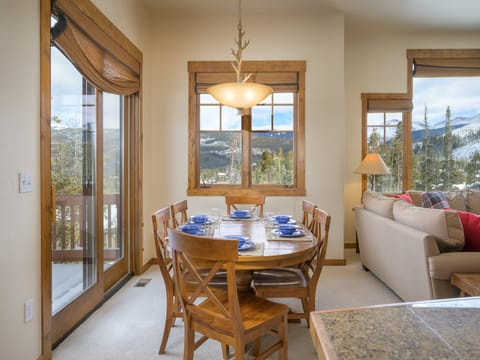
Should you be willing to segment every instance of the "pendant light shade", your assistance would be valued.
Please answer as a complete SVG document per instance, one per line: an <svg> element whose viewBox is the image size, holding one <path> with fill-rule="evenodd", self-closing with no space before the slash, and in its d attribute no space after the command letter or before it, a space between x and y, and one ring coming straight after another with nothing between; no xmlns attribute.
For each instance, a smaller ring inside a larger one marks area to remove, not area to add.
<svg viewBox="0 0 480 360"><path fill-rule="evenodd" d="M231 107L241 109L249 108L263 101L266 97L272 93L272 89L265 85L255 83L243 82L231 82L227 83L224 83L209 87L207 90L214 98L222 104Z"/></svg>
<svg viewBox="0 0 480 360"><path fill-rule="evenodd" d="M236 73L237 78L237 82L223 83L209 87L206 91L210 94L223 105L239 109L249 108L261 102L269 95L273 92L272 88L268 86L246 81L250 78L251 74L247 74L242 80L241 72L242 56L243 51L248 45L250 41L243 41L244 33L241 20L241 0L239 0L239 10L238 37L235 41L238 47L236 51L231 49L232 54L236 60L232 65Z"/></svg>

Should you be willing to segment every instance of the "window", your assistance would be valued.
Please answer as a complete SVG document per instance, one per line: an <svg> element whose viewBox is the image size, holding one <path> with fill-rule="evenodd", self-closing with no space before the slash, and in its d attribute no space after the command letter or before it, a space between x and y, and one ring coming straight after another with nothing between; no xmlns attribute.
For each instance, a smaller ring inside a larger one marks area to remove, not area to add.
<svg viewBox="0 0 480 360"><path fill-rule="evenodd" d="M478 119L480 115L480 50L471 49L467 50L408 50L409 63L412 67L410 83L414 107L412 113L411 143L412 161L412 188L418 190L448 190L480 187L480 132Z"/></svg>
<svg viewBox="0 0 480 360"><path fill-rule="evenodd" d="M275 91L261 103L247 110L243 114L236 109L224 106L216 101L206 90L211 85L227 81L234 81L235 74L230 62L189 62L190 87L189 138L189 195L223 195L227 192L234 191L238 192L253 191L269 195L304 195L304 83L305 61L275 61L273 62L244 62L242 65L245 72L252 73L257 82L267 84Z"/></svg>
<svg viewBox="0 0 480 360"><path fill-rule="evenodd" d="M408 68L407 80L408 90L407 94L367 93L362 94L362 156L371 151L379 152L392 174L388 176L377 177L375 190L385 192L402 192L409 189L424 190L443 190L480 187L480 132L478 126L480 115L480 49L453 49L451 50L407 50ZM362 182L362 192L367 188L367 179L365 175Z"/></svg>
<svg viewBox="0 0 480 360"><path fill-rule="evenodd" d="M389 193L401 192L409 172L405 167L405 161L408 157L409 151L405 140L409 138L403 135L408 131L409 117L411 106L411 102L407 95L399 94L380 94L364 93L362 95L363 133L362 158L368 153L378 153L382 158L390 170L391 174L376 177L375 186L375 190L381 192L391 192ZM366 190L367 186L367 175L362 178L362 191Z"/></svg>

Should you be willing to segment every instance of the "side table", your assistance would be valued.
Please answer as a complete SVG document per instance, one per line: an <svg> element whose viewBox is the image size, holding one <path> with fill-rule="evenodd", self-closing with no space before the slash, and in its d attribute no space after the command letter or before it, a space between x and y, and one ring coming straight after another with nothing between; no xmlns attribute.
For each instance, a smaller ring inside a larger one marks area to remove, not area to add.
<svg viewBox="0 0 480 360"><path fill-rule="evenodd" d="M480 296L480 273L453 273L450 280L451 284L459 288L460 292L460 297L463 297L467 295L472 296Z"/></svg>

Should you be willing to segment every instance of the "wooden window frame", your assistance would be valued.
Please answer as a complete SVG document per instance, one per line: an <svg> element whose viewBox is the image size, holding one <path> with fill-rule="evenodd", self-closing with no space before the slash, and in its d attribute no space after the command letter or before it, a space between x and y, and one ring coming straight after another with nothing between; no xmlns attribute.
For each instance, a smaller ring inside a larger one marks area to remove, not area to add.
<svg viewBox="0 0 480 360"><path fill-rule="evenodd" d="M41 180L41 290L42 302L41 306L42 354L41 358L50 359L52 354L52 343L54 335L52 329L51 293L52 289L51 255L51 220L53 205L50 168L51 146L50 126L51 118L51 64L50 53L51 37L50 20L52 9L52 2L48 0L40 0L40 92ZM144 271L143 267L142 252L143 245L142 234L142 138L142 91L141 86L138 92L125 97L125 113L133 120L125 134L128 138L129 145L128 152L128 175L130 180L125 201L130 208L125 220L124 235L129 238L131 268L136 274L140 274ZM141 51L132 43L88 0L62 0L62 4L75 8L75 14L79 15L79 23L93 32L103 47L121 59L125 60L122 54L128 54L127 58L132 58L140 64L137 72L141 83L143 56Z"/></svg>
<svg viewBox="0 0 480 360"><path fill-rule="evenodd" d="M407 93L362 93L362 158L366 155L368 146L367 129L367 124L368 102L374 100L386 103L393 101L413 100L413 76L425 77L472 76L480 76L480 49L408 49L406 53L407 57ZM404 122L403 126L404 136L404 155L403 168L402 191L406 191L412 188L412 142L411 137L412 125L411 127L412 115L410 111L404 113ZM362 192L367 189L367 175L362 175Z"/></svg>
<svg viewBox="0 0 480 360"><path fill-rule="evenodd" d="M403 113L403 132L404 136L403 147L403 161L402 184L402 192L410 188L411 180L411 137L404 134L411 134L411 96L407 93L361 93L362 105L362 160L368 152L368 114L373 104L377 109L382 108L384 113L393 112L399 112ZM367 180L367 175L362 175L362 193L367 190L368 186ZM383 112L379 110L375 112Z"/></svg>
<svg viewBox="0 0 480 360"><path fill-rule="evenodd" d="M210 78L227 78L235 75L231 62L225 61L188 61L189 83L189 128L188 135L189 139L188 152L188 184L187 195L194 196L223 196L227 194L237 194L258 193L270 196L302 196L306 195L305 182L305 81L306 61L242 61L242 70L246 73L253 73L254 79L258 73L257 81L261 82L260 77L270 78L272 87L280 89L293 85L282 83L289 73L296 72L296 91L297 95L294 101L294 160L295 184L290 186L278 185L251 185L250 149L250 130L251 116L247 110L242 117L242 142L248 151L242 151L242 177L241 184L236 185L220 184L212 184L204 187L200 182L200 157L199 136L200 132L199 119L199 93L205 93L204 85L196 81L199 73L203 74L207 73Z"/></svg>

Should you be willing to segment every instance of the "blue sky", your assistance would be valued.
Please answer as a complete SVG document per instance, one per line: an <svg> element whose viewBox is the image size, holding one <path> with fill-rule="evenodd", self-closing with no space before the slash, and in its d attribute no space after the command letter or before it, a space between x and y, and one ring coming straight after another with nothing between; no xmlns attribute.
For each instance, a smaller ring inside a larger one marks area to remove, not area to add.
<svg viewBox="0 0 480 360"><path fill-rule="evenodd" d="M52 107L51 111L53 116L58 116L62 121L63 126L78 128L82 126L82 118L81 114L82 108L82 76L64 55L55 47L51 47L51 52L52 72L51 77ZM118 102L119 96L105 93L103 105L104 107L104 128L109 128L118 129L120 115Z"/></svg>
<svg viewBox="0 0 480 360"><path fill-rule="evenodd" d="M445 121L446 106L450 106L452 119L456 117L470 117L480 113L480 77L473 77L455 78L413 78L413 98L414 108L412 112L412 118L413 122L424 122L424 107L427 106L428 124L432 125L441 121Z"/></svg>

